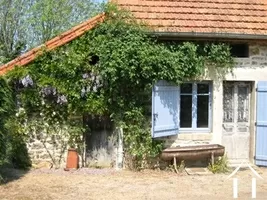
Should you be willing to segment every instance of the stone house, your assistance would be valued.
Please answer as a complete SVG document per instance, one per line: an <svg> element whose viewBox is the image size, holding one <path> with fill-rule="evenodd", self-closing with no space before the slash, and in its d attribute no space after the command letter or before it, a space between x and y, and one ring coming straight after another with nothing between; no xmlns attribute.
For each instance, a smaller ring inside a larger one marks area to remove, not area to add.
<svg viewBox="0 0 267 200"><path fill-rule="evenodd" d="M84 157L87 160L86 165L90 165L105 167L109 167L114 164L114 160L116 160L116 154L117 150L116 141L116 135L113 134L113 129L112 125L108 119L102 118L100 122L99 118L89 119L89 120L92 133L86 137L86 144L87 148ZM41 45L29 51L6 64L0 67L0 76L5 74L7 71L11 70L16 66L25 66L36 58L42 51L44 47L48 50L52 50L65 44L77 38L94 27L104 19L104 14L102 13L84 22L61 34ZM56 137L41 137L39 133L31 135L27 143L28 152L33 164L39 166L48 166L56 163L57 167L65 167L67 158L67 148L66 143L59 143L60 139ZM82 157L80 154L80 166L82 166Z"/></svg>
<svg viewBox="0 0 267 200"><path fill-rule="evenodd" d="M221 144L225 146L229 161L234 164L247 161L260 165L267 166L267 109L265 109L265 101L267 101L267 2L262 0L150 0L112 0L118 5L131 11L138 20L144 21L153 28L152 34L157 35L160 40L224 42L229 43L232 47L232 53L235 58L235 66L232 73L225 74L222 78L217 76L212 68L209 68L203 80L196 80L176 86L171 86L163 81L159 83L153 93L152 113L152 137L166 140L166 146L205 144ZM45 43L47 49L54 49L76 38L93 27L98 22L103 20L104 15L100 15L81 24ZM0 75L11 69L16 65L25 65L33 60L41 47L37 47L0 68ZM160 98L168 98L169 106L163 105ZM166 95L160 96L162 90Z"/></svg>
<svg viewBox="0 0 267 200"><path fill-rule="evenodd" d="M152 137L166 139L166 146L201 144L221 144L225 146L230 163L237 164L243 161L251 162L260 165L267 166L267 109L265 105L267 101L267 12L267 2L263 0L237 0L233 1L217 0L143 0L116 0L119 5L131 11L138 20L142 20L154 28L152 34L157 35L161 40L192 41L219 41L229 43L232 47L232 53L235 58L235 65L233 73L228 73L222 78L216 76L212 67L208 70L203 80L196 80L177 86L170 86L162 81L154 89L152 108L153 112L152 117ZM170 102L167 106L163 103L164 99Z"/></svg>

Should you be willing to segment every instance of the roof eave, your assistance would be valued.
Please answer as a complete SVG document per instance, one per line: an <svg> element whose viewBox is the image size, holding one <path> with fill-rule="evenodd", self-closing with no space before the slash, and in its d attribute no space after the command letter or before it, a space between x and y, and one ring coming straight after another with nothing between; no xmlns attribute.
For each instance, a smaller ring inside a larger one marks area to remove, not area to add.
<svg viewBox="0 0 267 200"><path fill-rule="evenodd" d="M267 35L246 34L230 33L224 33L206 32L159 32L155 31L149 33L151 34L161 38L194 38L198 39L202 38L213 39L220 39L239 40L267 40Z"/></svg>

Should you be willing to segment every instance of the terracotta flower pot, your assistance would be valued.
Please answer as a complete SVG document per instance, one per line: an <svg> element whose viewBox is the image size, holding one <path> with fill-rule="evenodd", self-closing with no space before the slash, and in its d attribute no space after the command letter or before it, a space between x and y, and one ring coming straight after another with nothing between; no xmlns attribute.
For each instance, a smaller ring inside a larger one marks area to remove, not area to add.
<svg viewBox="0 0 267 200"><path fill-rule="evenodd" d="M72 148L71 148L69 149L68 150L67 160L66 167L67 170L72 169L77 169L79 166L79 157L76 149Z"/></svg>

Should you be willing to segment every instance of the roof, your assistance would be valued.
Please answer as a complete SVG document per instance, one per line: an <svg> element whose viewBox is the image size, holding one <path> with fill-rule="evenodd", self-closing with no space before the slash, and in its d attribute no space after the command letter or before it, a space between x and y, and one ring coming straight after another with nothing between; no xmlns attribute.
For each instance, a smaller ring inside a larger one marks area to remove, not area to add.
<svg viewBox="0 0 267 200"><path fill-rule="evenodd" d="M80 24L65 32L48 41L44 44L32 49L24 54L9 62L0 67L0 75L4 75L7 71L11 70L16 66L23 66L29 63L35 59L40 53L42 53L43 47L47 50L51 50L63 45L82 35L83 34L94 27L100 22L104 21L104 13L102 13Z"/></svg>
<svg viewBox="0 0 267 200"><path fill-rule="evenodd" d="M172 34L178 34L181 36L186 36L190 35L200 37L220 37L223 35L224 38L232 38L239 37L240 34L243 39L263 39L267 40L267 0L126 0L110 0L111 2L115 2L121 7L130 10L134 15L137 20L140 20L145 22L152 27L155 33L166 34L168 37ZM29 51L6 64L0 67L0 75L2 75L16 66L22 66L27 64L34 60L38 54L42 53L42 48L45 47L48 51L63 45L78 37L87 31L91 29L98 23L104 20L105 14L102 13L75 27L46 42L46 43L35 48Z"/></svg>
<svg viewBox="0 0 267 200"><path fill-rule="evenodd" d="M153 27L156 32L167 32L200 33L239 34L262 35L267 35L267 0L126 0L114 0L118 5L131 11L138 20L141 20L146 22Z"/></svg>

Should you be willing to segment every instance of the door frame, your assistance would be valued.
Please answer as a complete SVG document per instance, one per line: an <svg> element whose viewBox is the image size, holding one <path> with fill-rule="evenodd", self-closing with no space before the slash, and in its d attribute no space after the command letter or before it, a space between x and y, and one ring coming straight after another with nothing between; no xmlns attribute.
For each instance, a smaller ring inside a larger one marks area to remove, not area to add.
<svg viewBox="0 0 267 200"><path fill-rule="evenodd" d="M251 98L250 105L250 144L249 157L249 161L253 164L255 164L256 148L256 125L255 127L256 119L256 105L257 107L256 100L256 87L257 83L255 81L251 81L251 95L250 100Z"/></svg>

